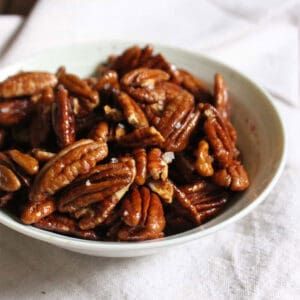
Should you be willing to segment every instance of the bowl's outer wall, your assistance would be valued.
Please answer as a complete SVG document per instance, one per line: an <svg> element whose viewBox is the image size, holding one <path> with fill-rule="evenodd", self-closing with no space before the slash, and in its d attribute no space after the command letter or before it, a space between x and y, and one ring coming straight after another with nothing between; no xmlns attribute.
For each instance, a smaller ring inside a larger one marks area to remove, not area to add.
<svg viewBox="0 0 300 300"><path fill-rule="evenodd" d="M203 79L212 87L214 74L218 72L223 75L230 91L233 121L238 131L238 142L245 165L250 174L251 186L246 192L240 194L236 198L224 212L209 222L190 231L174 236L168 237L162 240L138 243L112 243L85 241L63 236L20 224L16 219L0 210L0 222L22 233L69 250L90 255L124 257L151 254L163 248L197 238L213 232L221 228L226 224L239 219L251 210L264 199L277 180L283 167L285 154L284 132L279 116L271 103L270 96L255 84L240 73L220 63L200 55L169 47L157 46L156 50L163 53L169 60L179 67L186 69ZM60 65L66 65L68 72L74 72L83 76L89 76L101 62L105 60L111 53L119 53L133 43L113 42L100 42L89 44L73 45L60 49L53 49L12 66L0 70L0 80L21 70L44 70L55 71Z"/></svg>

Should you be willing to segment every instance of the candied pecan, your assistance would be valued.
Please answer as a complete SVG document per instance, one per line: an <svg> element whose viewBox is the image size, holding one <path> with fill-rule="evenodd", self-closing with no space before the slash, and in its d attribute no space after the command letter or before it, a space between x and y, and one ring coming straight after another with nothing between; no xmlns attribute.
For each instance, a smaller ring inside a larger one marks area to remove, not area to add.
<svg viewBox="0 0 300 300"><path fill-rule="evenodd" d="M14 149L7 151L8 156L19 166L21 167L23 171L30 175L33 175L37 173L39 169L39 165L37 160L33 157L27 154L23 153L18 150Z"/></svg>
<svg viewBox="0 0 300 300"><path fill-rule="evenodd" d="M213 165L212 166L213 160L213 159L209 153L209 144L204 140L200 140L198 144L197 148L195 151L196 160L195 165L195 169L199 175L206 177L208 176L212 176L214 172Z"/></svg>
<svg viewBox="0 0 300 300"><path fill-rule="evenodd" d="M94 109L99 103L99 97L97 91L93 90L88 84L88 83L81 79L77 76L73 74L67 74L64 68L60 68L57 75L59 82L60 83L72 94L80 96L80 100L83 106L85 106L89 111Z"/></svg>
<svg viewBox="0 0 300 300"><path fill-rule="evenodd" d="M164 139L160 132L155 129L156 128L152 126L150 127L145 127L136 129L133 131L125 135L121 136L118 140L119 145L132 148L139 147L145 147L150 146L161 145L164 141Z"/></svg>
<svg viewBox="0 0 300 300"><path fill-rule="evenodd" d="M228 91L223 77L218 72L215 76L214 89L214 96L215 106L222 118L226 119L229 117L230 111L230 104L229 100Z"/></svg>
<svg viewBox="0 0 300 300"><path fill-rule="evenodd" d="M60 85L56 93L55 102L53 106L52 115L52 119L53 127L57 137L58 141L58 145L63 148L75 142L76 138L75 133L75 119L68 94L68 91L64 87Z"/></svg>
<svg viewBox="0 0 300 300"><path fill-rule="evenodd" d="M158 148L153 148L151 149L150 149L147 155L147 171L150 176L155 180L160 180L158 179L166 180L168 176L168 167L167 163L163 160L161 150Z"/></svg>
<svg viewBox="0 0 300 300"><path fill-rule="evenodd" d="M123 121L125 119L123 114L122 111L116 108L112 107L109 105L105 105L103 108L106 118L112 121L117 122Z"/></svg>
<svg viewBox="0 0 300 300"><path fill-rule="evenodd" d="M35 179L29 195L32 201L39 201L48 195L52 195L59 190L72 182L79 175L88 173L96 164L107 156L108 152L107 144L97 142L88 139L84 139L78 141L62 150L42 168Z"/></svg>
<svg viewBox="0 0 300 300"><path fill-rule="evenodd" d="M21 216L21 219L24 224L31 224L35 223L39 221L43 218L51 214L56 210L56 206L54 200L51 198L47 198L40 202L29 202L24 209Z"/></svg>
<svg viewBox="0 0 300 300"><path fill-rule="evenodd" d="M0 163L0 190L7 192L13 192L19 190L21 186L21 182L20 181L16 175L11 169L8 164L1 160Z"/></svg>
<svg viewBox="0 0 300 300"><path fill-rule="evenodd" d="M98 90L99 91L105 89L103 90L114 89L118 89L120 88L119 83L118 74L113 70L107 70L107 71L103 73L96 83L94 87L94 89Z"/></svg>
<svg viewBox="0 0 300 300"><path fill-rule="evenodd" d="M53 87L57 84L57 80L56 76L50 73L44 72L22 72L18 74L10 77L9 77L4 81L0 84L0 97L7 98L11 98L23 96L30 96L36 94L40 92L44 89L48 87Z"/></svg>
<svg viewBox="0 0 300 300"><path fill-rule="evenodd" d="M141 187L140 189L134 188L131 194L124 200L123 207L123 219L125 224L119 230L117 234L118 239L125 241L145 240L163 237L163 231L165 227L165 220L163 208L160 200L158 196L145 187Z"/></svg>
<svg viewBox="0 0 300 300"><path fill-rule="evenodd" d="M33 225L36 226L36 227L50 231L54 231L55 232L69 235L74 236L85 239L93 240L97 240L98 238L96 234L93 230L81 230L76 223L76 221L68 217L62 215L56 214L51 214L51 215L44 218Z"/></svg>
<svg viewBox="0 0 300 300"><path fill-rule="evenodd" d="M167 180L153 180L149 182L148 181L148 185L151 190L159 195L161 199L163 199L166 203L170 203L173 201L174 189L173 184L169 181L171 180L165 179Z"/></svg>
<svg viewBox="0 0 300 300"><path fill-rule="evenodd" d="M51 152L46 151L42 149L36 148L35 148L31 150L31 152L32 156L39 162L47 162L53 158L56 154Z"/></svg>
<svg viewBox="0 0 300 300"><path fill-rule="evenodd" d="M132 71L123 76L121 80L121 84L127 93L135 99L140 102L151 103L155 103L159 101L164 100L166 96L164 95L166 94L165 90L159 87L159 83L169 80L169 74L159 69L154 69L140 68Z"/></svg>
<svg viewBox="0 0 300 300"><path fill-rule="evenodd" d="M145 149L143 148L137 148L133 150L133 156L135 160L136 164L136 172L135 183L139 185L143 185L145 183L147 174L147 154Z"/></svg>
<svg viewBox="0 0 300 300"><path fill-rule="evenodd" d="M211 102L213 98L213 97L207 85L201 80L187 71L179 68L178 73L178 77L180 85L194 95L196 101L201 102Z"/></svg>
<svg viewBox="0 0 300 300"><path fill-rule="evenodd" d="M124 115L129 124L136 128L146 127L150 126L149 125L148 121L143 111L140 107L130 96L123 92L117 92L119 93L115 93L117 102L118 102L122 109Z"/></svg>
<svg viewBox="0 0 300 300"><path fill-rule="evenodd" d="M32 106L29 100L25 99L10 99L12 100L5 101L1 101L0 104L0 125L5 126L10 126L18 124L28 118L31 112L32 108Z"/></svg>
<svg viewBox="0 0 300 300"><path fill-rule="evenodd" d="M101 141L106 142L108 138L109 132L109 126L107 122L103 121L101 121L93 128L89 134L89 138L90 138L96 141Z"/></svg>
<svg viewBox="0 0 300 300"><path fill-rule="evenodd" d="M60 212L67 212L72 213L81 208L86 207L92 204L103 200L109 197L114 196L120 200L131 185L135 177L135 163L133 159L129 158L122 158L119 162L106 164L97 166L86 175L74 182L60 198L58 204L58 208Z"/></svg>

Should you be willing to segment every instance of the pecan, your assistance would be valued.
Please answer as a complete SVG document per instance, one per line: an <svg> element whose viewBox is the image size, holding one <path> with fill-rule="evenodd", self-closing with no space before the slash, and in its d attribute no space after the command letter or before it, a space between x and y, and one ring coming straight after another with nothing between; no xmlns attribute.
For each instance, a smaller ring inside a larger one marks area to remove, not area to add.
<svg viewBox="0 0 300 300"><path fill-rule="evenodd" d="M154 148L150 150L149 151L147 155L147 171L150 176L155 180L160 180L158 179L166 180L168 176L168 167L167 163L163 160L161 150L158 148Z"/></svg>
<svg viewBox="0 0 300 300"><path fill-rule="evenodd" d="M96 141L101 141L106 142L108 138L109 132L109 128L110 130L108 123L104 121L101 121L93 128L89 134L89 138L90 138Z"/></svg>
<svg viewBox="0 0 300 300"><path fill-rule="evenodd" d="M96 166L91 172L75 181L73 185L63 194L58 203L58 208L60 212L67 212L72 213L79 209L113 196L117 197L119 201L131 185L135 177L135 163L133 159L129 158L122 158L120 162L104 164Z"/></svg>
<svg viewBox="0 0 300 300"><path fill-rule="evenodd" d="M100 78L99 78L94 87L94 89L99 90L97 91L103 90L114 89L118 89L120 88L119 84L118 75L115 71L111 70L107 70L109 71L104 72Z"/></svg>
<svg viewBox="0 0 300 300"><path fill-rule="evenodd" d="M145 149L143 148L137 148L133 150L133 156L135 160L136 164L136 172L135 183L139 185L144 185L145 181L146 181L147 171L147 154Z"/></svg>
<svg viewBox="0 0 300 300"><path fill-rule="evenodd" d="M80 140L65 148L61 151L43 167L35 179L30 194L30 199L33 201L40 201L48 195L52 195L59 190L72 182L79 175L89 173L92 168L100 161L106 157L108 153L108 149L105 143L94 142L93 140L86 139L84 140Z"/></svg>
<svg viewBox="0 0 300 300"><path fill-rule="evenodd" d="M33 157L27 154L20 152L19 150L13 149L14 150L9 150L7 153L10 158L19 166L21 167L23 171L30 175L33 175L37 173L39 169L39 165L37 160Z"/></svg>
<svg viewBox="0 0 300 300"><path fill-rule="evenodd" d="M80 97L80 100L83 106L87 108L89 111L94 109L99 103L99 97L97 91L93 90L88 84L88 83L81 79L77 76L73 74L67 74L64 68L60 68L57 75L58 77L59 83L60 83L71 93Z"/></svg>
<svg viewBox="0 0 300 300"><path fill-rule="evenodd" d="M159 83L169 80L169 74L163 71L158 69L154 69L140 68L141 69L136 69L126 74L121 80L121 84L124 89L128 92L128 94L138 101L148 103L155 103L165 99L165 93L166 93L164 89L160 88Z"/></svg>
<svg viewBox="0 0 300 300"><path fill-rule="evenodd" d="M46 151L42 149L37 148L33 148L31 152L32 156L39 162L47 162L53 158L56 154L51 152Z"/></svg>
<svg viewBox="0 0 300 300"><path fill-rule="evenodd" d="M73 111L71 106L70 99L68 96L68 92L63 86L59 86L55 96L56 100L52 112L52 119L53 127L57 137L58 141L58 145L63 148L75 142L76 138L75 133L75 119Z"/></svg>
<svg viewBox="0 0 300 300"><path fill-rule="evenodd" d="M116 95L116 99L119 104L121 107L124 115L129 124L136 128L146 127L150 126L149 125L148 121L143 111L140 107L130 96L123 92L119 92L114 95Z"/></svg>
<svg viewBox="0 0 300 300"><path fill-rule="evenodd" d="M20 181L14 172L9 167L4 161L0 161L0 190L2 191L9 192L13 192L19 190L21 186L21 182Z"/></svg>
<svg viewBox="0 0 300 300"><path fill-rule="evenodd" d="M48 87L53 87L57 84L57 80L56 76L50 73L44 72L22 72L18 74L8 78L0 84L0 97L7 98L11 98L23 96L30 96L36 94L40 92L44 89Z"/></svg>
<svg viewBox="0 0 300 300"><path fill-rule="evenodd" d="M21 216L21 219L24 224L31 224L35 223L39 221L43 218L51 214L56 210L56 206L54 201L52 198L48 198L46 199L45 199L41 202L29 202L24 209Z"/></svg>
<svg viewBox="0 0 300 300"><path fill-rule="evenodd" d="M213 160L212 156L209 153L209 145L205 140L201 140L200 142L199 140L198 146L195 152L196 160L195 165L195 169L198 173L200 175L205 177L213 175L214 171L212 164Z"/></svg>
<svg viewBox="0 0 300 300"><path fill-rule="evenodd" d="M142 240L146 240L156 238L163 237L163 231L165 227L165 220L163 208L161 202L159 198L155 193L151 193L149 189L145 187L141 187L140 189L134 188L131 194L124 200L123 207L123 219L125 224L119 230L117 234L118 239L126 241Z"/></svg>
<svg viewBox="0 0 300 300"><path fill-rule="evenodd" d="M13 99L15 100L4 101L0 102L0 125L5 126L10 126L18 124L28 118L31 112L32 107L30 103L27 99Z"/></svg>
<svg viewBox="0 0 300 300"><path fill-rule="evenodd" d="M173 201L174 189L173 185L168 179L164 181L160 180L153 180L148 183L149 188L154 192L158 194L162 200L163 200L167 203L171 203Z"/></svg>
<svg viewBox="0 0 300 300"><path fill-rule="evenodd" d="M51 215L46 217L42 219L38 222L34 224L36 227L50 231L54 231L55 232L69 235L74 236L85 239L93 240L97 240L98 238L95 232L91 230L81 230L76 223L76 221L68 217L61 215L57 214L53 214Z"/></svg>
<svg viewBox="0 0 300 300"><path fill-rule="evenodd" d="M143 147L161 145L164 141L164 139L160 132L156 130L153 126L149 127L145 127L136 129L130 133L127 134L122 136L118 139L118 143L122 146L133 148L138 147Z"/></svg>
<svg viewBox="0 0 300 300"><path fill-rule="evenodd" d="M108 119L115 122L119 122L124 120L124 116L121 110L114 108L109 105L105 105L103 108L105 115L107 118Z"/></svg>
<svg viewBox="0 0 300 300"><path fill-rule="evenodd" d="M215 76L214 89L214 96L215 106L222 118L226 119L229 117L230 111L230 105L227 87L226 87L224 79L221 75L217 73Z"/></svg>

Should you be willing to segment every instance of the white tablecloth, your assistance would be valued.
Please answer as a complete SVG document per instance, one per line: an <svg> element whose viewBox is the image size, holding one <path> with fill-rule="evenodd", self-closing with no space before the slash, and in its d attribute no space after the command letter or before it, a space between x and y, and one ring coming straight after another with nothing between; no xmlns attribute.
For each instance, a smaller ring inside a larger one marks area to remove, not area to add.
<svg viewBox="0 0 300 300"><path fill-rule="evenodd" d="M275 189L262 205L244 219L209 237L148 257L129 259L111 259L90 257L72 253L23 236L0 225L0 299L7 299L218 299L298 299L300 295L300 234L300 190L299 186L300 170L299 142L300 118L298 90L299 86L299 50L300 2L272 0L264 1L240 1L230 0L196 1L162 0L156 1L84 0L41 0L8 48L7 43L13 35L0 36L0 49L6 49L0 63L4 65L47 48L69 43L89 40L112 39L140 40L144 42L157 42L170 44L204 52L235 66L262 84L280 100L274 100L286 124L289 143L288 162L285 171ZM0 15L0 31L15 34L22 19L6 22Z"/></svg>

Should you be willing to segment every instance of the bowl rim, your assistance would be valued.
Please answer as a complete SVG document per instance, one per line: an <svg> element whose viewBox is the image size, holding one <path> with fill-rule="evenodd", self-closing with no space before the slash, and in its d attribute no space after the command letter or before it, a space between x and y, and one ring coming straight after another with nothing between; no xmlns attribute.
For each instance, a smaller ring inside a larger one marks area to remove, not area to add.
<svg viewBox="0 0 300 300"><path fill-rule="evenodd" d="M21 223L16 219L6 214L2 211L0 215L0 223L11 229L30 237L61 247L71 247L75 249L85 249L93 251L97 250L102 251L108 250L112 252L141 250L152 249L157 249L180 244L195 240L213 233L243 218L258 206L267 196L274 187L283 171L285 164L287 155L287 151L285 129L281 118L277 108L271 101L272 97L267 91L241 71L207 55L183 48L175 46L166 45L159 43L153 43L154 47L158 47L167 50L172 51L204 60L209 64L212 63L228 70L244 80L264 96L263 100L272 112L274 119L277 123L279 129L277 134L280 134L281 148L280 159L273 176L260 194L256 197L254 201L227 219L206 229L205 224L184 232L159 239L139 242L119 242L99 241L85 240L39 229L30 225L25 225ZM26 57L19 61L12 64L5 65L0 69L0 74L16 68L25 63L27 64L54 51L62 51L71 47L97 47L104 44L117 44L121 47L128 47L128 45L140 45L146 43L142 41L112 40L101 40L97 41L78 43L70 43L66 45L47 49L37 53L33 57Z"/></svg>

